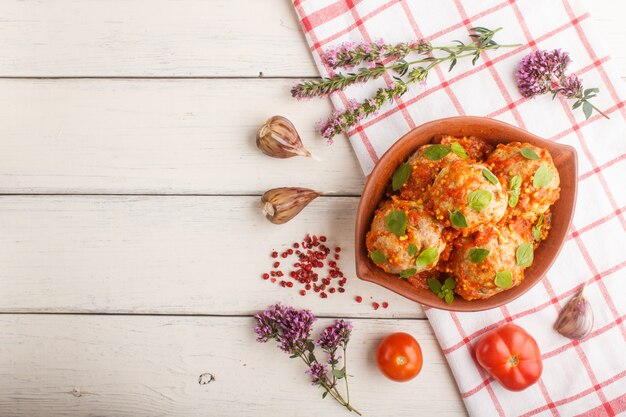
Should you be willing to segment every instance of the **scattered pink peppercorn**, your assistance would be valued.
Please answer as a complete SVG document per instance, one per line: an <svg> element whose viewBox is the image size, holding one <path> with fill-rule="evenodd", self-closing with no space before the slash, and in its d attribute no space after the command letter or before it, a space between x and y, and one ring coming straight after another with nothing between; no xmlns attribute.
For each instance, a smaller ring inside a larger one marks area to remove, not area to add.
<svg viewBox="0 0 626 417"><path fill-rule="evenodd" d="M388 302L383 302L382 305L382 307L386 309L386 307L387 309L389 305Z"/></svg>
<svg viewBox="0 0 626 417"><path fill-rule="evenodd" d="M378 310L380 306L379 303L375 302L374 303L373 301L372 306L374 310Z"/></svg>
<svg viewBox="0 0 626 417"><path fill-rule="evenodd" d="M357 296L356 295L355 300L357 303L361 303L363 299L362 298L361 296Z"/></svg>

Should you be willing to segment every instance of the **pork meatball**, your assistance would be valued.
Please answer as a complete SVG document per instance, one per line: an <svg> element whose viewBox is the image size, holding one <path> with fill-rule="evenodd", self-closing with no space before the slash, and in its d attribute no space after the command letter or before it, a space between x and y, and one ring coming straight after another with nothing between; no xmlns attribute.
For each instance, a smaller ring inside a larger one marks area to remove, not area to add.
<svg viewBox="0 0 626 417"><path fill-rule="evenodd" d="M451 151L441 159L433 160L423 154L434 145L424 145L411 155L407 162L412 166L412 171L409 178L400 191L400 198L404 200L417 200L426 201L428 190L433 183L435 177L443 167L456 160L462 159Z"/></svg>
<svg viewBox="0 0 626 417"><path fill-rule="evenodd" d="M465 160L460 160L443 167L437 176L430 190L430 200L437 220L447 226L452 226L459 230L466 235L483 226L491 226L496 224L504 215L507 205L507 196L500 183L488 170L485 165L469 162Z"/></svg>
<svg viewBox="0 0 626 417"><path fill-rule="evenodd" d="M540 215L546 212L553 203L559 198L560 190L560 181L559 174L548 151L527 143L513 142L506 144L499 144L489 157L486 162L491 168L493 172L508 189L509 195L514 194L509 200L510 209L507 216L513 217L517 216L534 220ZM517 176L520 180L513 180Z"/></svg>
<svg viewBox="0 0 626 417"><path fill-rule="evenodd" d="M493 150L493 146L489 144L484 140L473 136L455 137L447 135L443 135L434 139L443 145L450 146L455 142L458 142L464 149L467 153L468 157L476 161L484 161L489 153Z"/></svg>
<svg viewBox="0 0 626 417"><path fill-rule="evenodd" d="M415 274L432 269L439 259L439 254L446 248L441 236L444 227L436 222L432 215L425 211L422 205L415 202L405 201L395 198L384 202L376 212L370 230L367 235L366 242L370 258L380 267L389 273L398 274L404 271L415 269ZM416 259L423 250L435 248L437 257L427 265L416 265ZM398 236L398 219L406 219L406 228L403 235Z"/></svg>
<svg viewBox="0 0 626 417"><path fill-rule="evenodd" d="M500 224L494 228L484 229L470 236L461 238L456 241L446 271L454 275L456 284L455 291L466 300L485 299L505 290L512 288L520 284L524 277L524 267L517 265L516 252L520 245L533 241L531 233L531 222L520 218L506 224ZM505 277L502 281L496 278L497 273L501 273ZM487 253L483 250L489 251L483 260L480 255ZM508 274L510 274L510 285L508 285Z"/></svg>

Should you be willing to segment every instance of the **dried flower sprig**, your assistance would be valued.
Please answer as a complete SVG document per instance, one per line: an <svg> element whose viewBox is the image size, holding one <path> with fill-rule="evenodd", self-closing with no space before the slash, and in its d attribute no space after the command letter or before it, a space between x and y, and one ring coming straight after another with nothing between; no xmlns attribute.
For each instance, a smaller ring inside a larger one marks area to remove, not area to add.
<svg viewBox="0 0 626 417"><path fill-rule="evenodd" d="M297 310L292 307L287 307L281 304L277 304L255 315L256 325L255 330L258 342L264 343L272 339L277 341L280 349L291 355L290 358L299 358L308 366L306 373L310 375L312 383L324 389L323 398L329 395L344 407L360 416L362 414L350 404L350 398L346 365L347 346L350 339L352 328L351 323L343 320L336 320L334 324L325 329L315 344L311 336L312 328L316 317L308 310ZM327 365L320 362L315 355L315 347L316 343L328 356L326 362L330 367L330 375ZM342 379L345 381L346 393L345 399L338 389L337 382ZM341 348L343 352L343 366L339 368L340 357L336 352Z"/></svg>
<svg viewBox="0 0 626 417"><path fill-rule="evenodd" d="M493 30L481 27L474 27L470 36L473 41L467 44L460 41L454 41L454 45L444 46L432 46L427 41L421 40L393 45L380 42L368 44L348 44L326 52L323 57L325 63L333 69L368 64L354 72L346 74L338 74L319 80L301 82L293 87L291 91L293 97L300 99L325 96L344 89L351 85L378 78L388 71L395 72L394 82L386 88L380 88L373 97L362 102L350 102L346 109L335 113L327 120L322 122L318 127L321 135L330 141L336 135L347 130L361 120L377 112L385 102L394 100L407 92L409 84L425 82L431 69L445 62L449 62L449 72L453 69L460 58L471 57L473 66L484 51L520 45L501 45L494 41L493 37L501 28ZM404 59L411 51L423 56L409 62ZM382 59L392 59L391 63L384 65ZM435 51L441 56L434 56Z"/></svg>
<svg viewBox="0 0 626 417"><path fill-rule="evenodd" d="M561 96L567 99L577 99L572 106L573 110L581 107L587 119L591 116L594 110L608 119L609 117L595 106L588 101L599 93L599 88L583 89L582 80L575 74L566 74L567 68L571 62L569 54L558 49L549 51L538 50L529 54L523 58L516 74L516 80L520 93L525 97L530 98L544 94L551 93L554 98Z"/></svg>

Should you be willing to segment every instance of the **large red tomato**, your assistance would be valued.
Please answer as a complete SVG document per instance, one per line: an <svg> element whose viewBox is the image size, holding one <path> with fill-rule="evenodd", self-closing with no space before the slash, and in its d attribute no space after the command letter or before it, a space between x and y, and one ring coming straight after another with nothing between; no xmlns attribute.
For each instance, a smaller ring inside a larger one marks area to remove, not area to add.
<svg viewBox="0 0 626 417"><path fill-rule="evenodd" d="M379 346L377 352L377 363L379 368L384 375L393 380L399 382L407 381L414 378L421 371L423 360L421 349L419 344L411 335L401 332L391 334L384 339Z"/></svg>
<svg viewBox="0 0 626 417"><path fill-rule="evenodd" d="M514 324L508 324L484 334L476 343L476 358L479 364L507 389L514 391L521 391L533 384L540 378L543 368L539 348L534 338L527 333L524 329Z"/></svg>

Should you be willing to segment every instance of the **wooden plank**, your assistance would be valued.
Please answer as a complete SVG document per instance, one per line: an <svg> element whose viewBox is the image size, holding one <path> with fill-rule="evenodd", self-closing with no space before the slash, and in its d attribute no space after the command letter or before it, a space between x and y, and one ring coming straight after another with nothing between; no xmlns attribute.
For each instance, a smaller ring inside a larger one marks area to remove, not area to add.
<svg viewBox="0 0 626 417"><path fill-rule="evenodd" d="M317 199L293 220L285 225L274 225L264 219L258 207L258 197L219 197L176 196L162 197L85 196L5 196L0 198L0 280L0 310L7 312L80 312L190 314L252 314L280 300L308 308L323 316L390 317L424 317L419 305L394 294L383 288L356 278L354 267L354 222L358 197L326 197ZM306 233L325 234L329 242L342 248L340 266L348 278L345 294L335 293L325 300L312 293L304 297L299 295L300 287L282 288L261 278L262 273L271 270L273 261L269 255L273 249L281 251L293 242L303 238ZM371 297L378 302L389 301L389 309L373 310ZM365 299L361 305L353 300L359 294Z"/></svg>
<svg viewBox="0 0 626 417"><path fill-rule="evenodd" d="M102 77L119 76L258 76L261 72L268 76L318 76L290 1L202 0L76 0L36 1L4 0L0 7L2 22L0 33L3 57L0 61L0 76L98 76ZM626 34L621 19L626 10L623 2L604 0L588 4L599 35L608 50L613 54L621 74L626 75L626 52L623 47Z"/></svg>
<svg viewBox="0 0 626 417"><path fill-rule="evenodd" d="M326 99L300 103L289 96L289 89L294 80L6 80L0 80L0 133L4 147L0 155L0 192L5 193L37 193L260 194L270 188L284 186L303 186L334 194L359 195L364 182L362 172L346 139L341 137L331 147L314 131L316 122L332 111ZM272 114L281 114L292 120L299 130L304 142L322 161L299 157L286 160L271 158L261 153L255 146L256 130Z"/></svg>
<svg viewBox="0 0 626 417"><path fill-rule="evenodd" d="M14 417L107 415L136 417L147 416L263 416L278 415L301 416L347 416L347 411L329 399L321 400L321 390L312 386L301 362L290 359L275 346L256 344L252 318L214 317L142 317L50 315L1 315L0 326L3 342L0 346L0 415ZM352 402L367 416L384 416L392 403L395 416L466 416L465 411L453 380L429 325L426 320L356 320L349 350L350 389ZM398 384L385 379L375 367L373 355L381 337L395 331L408 331L420 342L425 360L421 374L410 383ZM199 385L199 376L210 372L216 380L204 385ZM317 323L314 336L331 321L322 320Z"/></svg>
<svg viewBox="0 0 626 417"><path fill-rule="evenodd" d="M261 73L270 76L311 76L317 73L290 1L202 0L59 0L52 2L41 0L32 1L6 0L1 4L2 28L0 32L0 42L3 46L3 58L0 63L0 76L152 76L257 76Z"/></svg>

